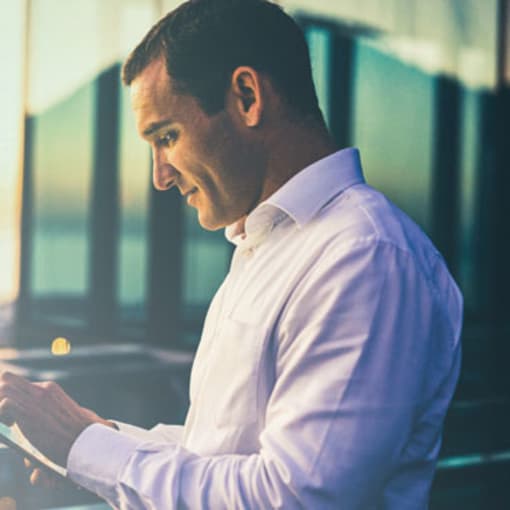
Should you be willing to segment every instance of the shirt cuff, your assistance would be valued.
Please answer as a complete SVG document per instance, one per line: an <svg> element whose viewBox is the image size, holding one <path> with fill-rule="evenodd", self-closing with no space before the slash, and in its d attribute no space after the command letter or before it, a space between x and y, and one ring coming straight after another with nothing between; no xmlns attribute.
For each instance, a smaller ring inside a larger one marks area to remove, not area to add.
<svg viewBox="0 0 510 510"><path fill-rule="evenodd" d="M114 420L108 420L116 425L121 433L129 435L135 438L142 439L146 441L160 441L169 442L173 444L178 444L182 443L183 433L184 427L181 425L173 425L159 424L149 430L140 427Z"/></svg>
<svg viewBox="0 0 510 510"><path fill-rule="evenodd" d="M124 434L101 424L92 424L81 433L73 444L68 457L67 465L68 477L73 481L86 489L111 502L115 502L117 498L116 485L123 469L139 445L148 441L143 439Z"/></svg>

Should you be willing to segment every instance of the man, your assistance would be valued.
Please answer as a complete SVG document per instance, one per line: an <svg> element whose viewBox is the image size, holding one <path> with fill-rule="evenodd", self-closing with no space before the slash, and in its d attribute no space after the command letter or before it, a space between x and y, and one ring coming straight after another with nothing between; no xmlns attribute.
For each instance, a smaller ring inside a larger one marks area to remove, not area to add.
<svg viewBox="0 0 510 510"><path fill-rule="evenodd" d="M67 467L70 478L104 498L115 508L181 508L425 509L440 445L442 424L459 372L462 298L440 255L416 225L383 196L365 184L356 149L337 150L326 129L317 104L305 41L296 24L277 6L264 0L198 0L187 2L156 24L127 60L123 72L124 82L130 86L138 131L153 149L153 183L160 191L176 187L198 214L200 225L211 230L226 227L226 235L236 246L230 271L211 304L192 371L189 410L184 427L160 425L150 431L108 421L74 403L57 385L30 382L10 374L3 374L0 392L2 421L16 421L32 441L51 458Z"/></svg>

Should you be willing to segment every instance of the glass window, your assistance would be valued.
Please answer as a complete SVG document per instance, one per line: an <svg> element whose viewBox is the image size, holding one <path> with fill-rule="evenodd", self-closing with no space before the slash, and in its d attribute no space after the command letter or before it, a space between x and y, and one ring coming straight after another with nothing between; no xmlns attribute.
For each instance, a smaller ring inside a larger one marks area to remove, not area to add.
<svg viewBox="0 0 510 510"><path fill-rule="evenodd" d="M330 62L331 34L328 29L312 26L307 28L305 34L308 45L312 67L312 73L320 107L326 122L330 126L330 95Z"/></svg>
<svg viewBox="0 0 510 510"><path fill-rule="evenodd" d="M88 207L90 199L90 184L92 167L93 147L92 135L93 129L94 85L89 83L67 98L49 107L35 116L33 124L33 164L32 171L34 187L33 206L33 271L32 290L34 296L55 294L82 295L86 293L88 282Z"/></svg>
<svg viewBox="0 0 510 510"><path fill-rule="evenodd" d="M185 215L184 258L184 304L186 317L198 313L203 315L215 292L220 285L227 272L232 248L225 238L223 229L213 232L206 231L199 225L196 211L190 207L185 206Z"/></svg>
<svg viewBox="0 0 510 510"><path fill-rule="evenodd" d="M150 157L150 152L147 144L140 139L136 131L134 116L130 104L129 89L123 87L121 92L120 139L120 203L121 207L120 230L118 296L121 312L123 319L143 319L146 314L146 301L148 273L148 205L151 168Z"/></svg>
<svg viewBox="0 0 510 510"><path fill-rule="evenodd" d="M430 228L431 181L433 148L434 78L380 50L372 41L358 39L355 44L353 124L353 145L360 147L367 182L382 191L411 216L426 230Z"/></svg>
<svg viewBox="0 0 510 510"><path fill-rule="evenodd" d="M466 310L472 310L478 307L479 295L476 288L476 271L482 268L475 268L475 258L477 238L476 229L477 198L476 194L477 186L477 170L480 153L479 133L480 97L480 90L465 88L463 92L461 127L461 160L460 203L460 240L458 268L459 279L463 290Z"/></svg>
<svg viewBox="0 0 510 510"><path fill-rule="evenodd" d="M90 211L94 156L94 136L96 117L96 79L100 72L112 64L117 47L113 42L117 36L114 7L98 0L73 0L63 3L56 0L30 0L28 6L31 23L27 50L28 66L28 82L27 109L30 120L27 140L33 189L29 210L31 214L30 282L26 282L31 299L43 298L45 303L54 298L61 298L50 313L66 314L61 305L73 301L78 305L77 311L81 316L85 315L84 303L89 289L90 247Z"/></svg>
<svg viewBox="0 0 510 510"><path fill-rule="evenodd" d="M103 147L98 152L97 127L103 115L115 115L115 107L106 112L98 109L100 75L125 57L159 15L157 1L141 0L103 2L99 0L71 0L63 4L58 0L29 0L31 22L28 47L29 71L27 107L30 120L30 135L27 139L33 192L28 209L31 219L30 281L27 286L30 297L43 305L45 312L55 312L64 322L71 308L85 321L89 310L86 306L92 283L92 228L98 228L92 221L94 164L103 165L97 158L105 156ZM120 98L112 86L109 101L119 101L118 126L106 121L118 136L119 146L119 231L110 234L119 240L116 268L118 286L111 291L116 297L122 317L136 320L145 317L147 275L148 198L150 166L148 148L137 136L129 98L129 89L120 87Z"/></svg>
<svg viewBox="0 0 510 510"><path fill-rule="evenodd" d="M130 101L130 89L121 85L120 94L119 136L120 142L119 165L119 188L120 206L118 280L117 296L121 320L128 323L144 321L147 315L147 299L149 270L148 263L149 231L149 204L151 180L151 162L149 146L138 135ZM142 0L133 0L128 3L117 0L119 27L119 53L117 58L123 61L157 19L159 15L157 2Z"/></svg>

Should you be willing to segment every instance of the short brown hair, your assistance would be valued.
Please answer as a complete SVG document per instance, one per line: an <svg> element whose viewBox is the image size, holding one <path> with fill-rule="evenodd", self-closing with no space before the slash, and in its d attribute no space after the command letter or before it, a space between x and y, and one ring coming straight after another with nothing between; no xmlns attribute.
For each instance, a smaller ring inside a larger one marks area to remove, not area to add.
<svg viewBox="0 0 510 510"><path fill-rule="evenodd" d="M313 82L308 48L302 31L292 18L277 5L267 0L188 0L155 24L126 60L122 72L123 82L128 86L154 59L164 56L168 74L172 79L178 93L195 96L205 112L211 115L224 108L225 96L232 73L238 67L244 65L252 67L270 78L277 91L289 106L301 114L317 116L320 112Z"/></svg>

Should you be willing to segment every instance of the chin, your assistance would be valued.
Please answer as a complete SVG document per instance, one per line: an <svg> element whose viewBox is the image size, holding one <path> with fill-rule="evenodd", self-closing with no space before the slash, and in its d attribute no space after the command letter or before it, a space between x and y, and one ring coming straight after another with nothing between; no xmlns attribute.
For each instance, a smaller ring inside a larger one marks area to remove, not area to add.
<svg viewBox="0 0 510 510"><path fill-rule="evenodd" d="M218 230L227 226L227 224L218 221L213 218L209 218L205 217L198 210L198 221L201 227L205 229L205 230L214 231Z"/></svg>

